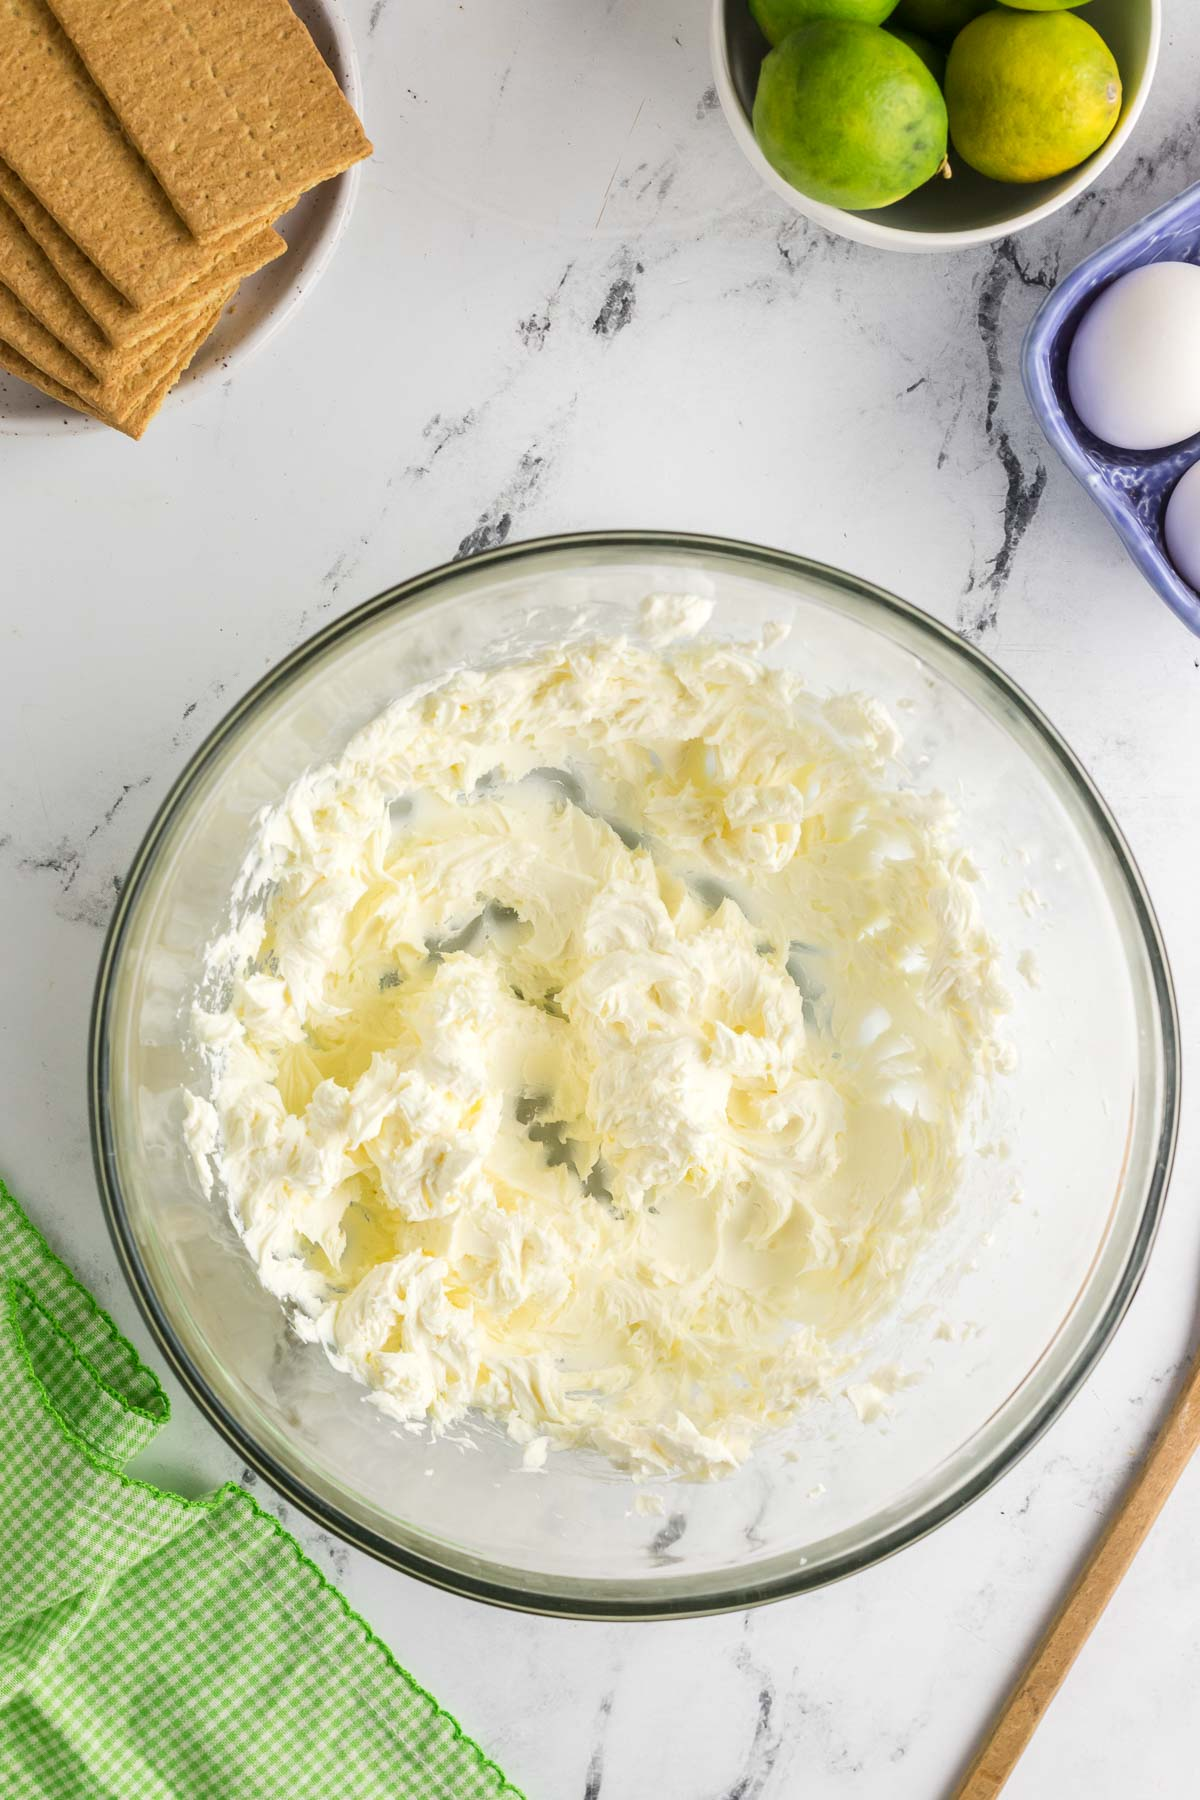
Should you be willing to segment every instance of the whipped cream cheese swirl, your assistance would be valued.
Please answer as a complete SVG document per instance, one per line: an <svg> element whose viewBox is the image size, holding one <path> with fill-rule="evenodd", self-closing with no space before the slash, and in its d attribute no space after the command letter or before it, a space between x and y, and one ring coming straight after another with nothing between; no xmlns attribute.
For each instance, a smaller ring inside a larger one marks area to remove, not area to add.
<svg viewBox="0 0 1200 1800"><path fill-rule="evenodd" d="M870 698L820 698L740 648L700 641L670 654L622 640L586 643L452 679L399 701L355 737L338 763L308 772L262 820L235 896L231 930L209 953L209 999L195 1016L212 1068L211 1095L189 1097L188 1130L206 1184L216 1177L263 1283L392 1420L453 1428L474 1408L503 1422L536 1463L548 1444L594 1447L636 1474L720 1475L826 1384L846 1342L895 1303L915 1257L952 1208L964 1121L980 1084L1005 1058L995 1027L1005 1001L949 806L910 785L894 725Z"/></svg>

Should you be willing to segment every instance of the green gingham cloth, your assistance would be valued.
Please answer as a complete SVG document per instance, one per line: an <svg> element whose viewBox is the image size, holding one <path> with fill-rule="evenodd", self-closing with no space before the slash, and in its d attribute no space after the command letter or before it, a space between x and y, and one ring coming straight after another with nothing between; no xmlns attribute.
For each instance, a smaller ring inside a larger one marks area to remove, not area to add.
<svg viewBox="0 0 1200 1800"><path fill-rule="evenodd" d="M376 1800L494 1800L519 1793L404 1670L282 1528L232 1483L205 1499L189 1500L125 1476L124 1465L150 1443L170 1414L161 1385L0 1184L0 1795L5 1800Z"/></svg>

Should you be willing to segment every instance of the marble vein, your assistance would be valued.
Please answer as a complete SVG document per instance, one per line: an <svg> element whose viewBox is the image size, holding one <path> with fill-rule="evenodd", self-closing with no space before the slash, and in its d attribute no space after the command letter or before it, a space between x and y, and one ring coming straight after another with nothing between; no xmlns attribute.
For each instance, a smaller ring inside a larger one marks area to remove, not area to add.
<svg viewBox="0 0 1200 1800"><path fill-rule="evenodd" d="M752 1735L741 1772L721 1800L758 1800L766 1791L784 1744L783 1728L777 1713L776 1685L770 1668L752 1653L747 1626L747 1636L734 1655L734 1666L738 1675L755 1686L755 1711Z"/></svg>
<svg viewBox="0 0 1200 1800"><path fill-rule="evenodd" d="M605 1756L605 1738L615 1699L615 1690L609 1690L601 1699L594 1735L593 1744L587 1767L582 1800L600 1800L603 1784Z"/></svg>

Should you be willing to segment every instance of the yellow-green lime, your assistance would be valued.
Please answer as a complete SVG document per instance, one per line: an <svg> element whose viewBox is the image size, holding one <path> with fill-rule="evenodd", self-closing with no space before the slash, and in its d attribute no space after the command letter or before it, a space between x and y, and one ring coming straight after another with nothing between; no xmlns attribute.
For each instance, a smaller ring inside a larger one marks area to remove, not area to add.
<svg viewBox="0 0 1200 1800"><path fill-rule="evenodd" d="M1004 182L1027 183L1053 177L1077 166L1105 142L1117 122L1121 104L1121 78L1113 55L1098 33L1071 12L1031 13L1000 7L975 19L956 37L948 58L945 90L953 144L958 155L981 174Z"/></svg>
<svg viewBox="0 0 1200 1800"><path fill-rule="evenodd" d="M913 50L885 30L858 23L826 19L791 34L763 60L753 113L755 134L767 159L788 182L814 200L850 210L871 210L892 204L932 177L946 159L947 109L936 81Z"/></svg>
<svg viewBox="0 0 1200 1800"><path fill-rule="evenodd" d="M1017 10L1032 11L1055 11L1073 8L1089 3L1089 0L1004 0L1004 4Z"/></svg>
<svg viewBox="0 0 1200 1800"><path fill-rule="evenodd" d="M893 26L901 26L922 36L947 43L969 22L992 5L994 0L900 0L889 20Z"/></svg>
<svg viewBox="0 0 1200 1800"><path fill-rule="evenodd" d="M944 78L946 63L946 52L938 45L910 30L888 23L885 28L889 33L908 45L920 59L941 87Z"/></svg>
<svg viewBox="0 0 1200 1800"><path fill-rule="evenodd" d="M776 45L792 32L819 19L832 18L878 26L893 10L897 0L749 0L751 12L770 43Z"/></svg>

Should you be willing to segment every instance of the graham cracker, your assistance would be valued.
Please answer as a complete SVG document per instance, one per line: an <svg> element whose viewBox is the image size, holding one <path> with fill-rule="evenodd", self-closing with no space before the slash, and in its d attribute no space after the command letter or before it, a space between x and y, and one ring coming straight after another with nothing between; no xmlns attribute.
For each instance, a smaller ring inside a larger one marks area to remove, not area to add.
<svg viewBox="0 0 1200 1800"><path fill-rule="evenodd" d="M204 316L194 327L191 339L178 353L172 365L156 384L131 400L128 411L121 417L105 412L33 365L15 348L0 338L0 368L39 389L60 404L96 418L134 439L140 438L166 397L188 366L217 321L223 308L223 304Z"/></svg>
<svg viewBox="0 0 1200 1800"><path fill-rule="evenodd" d="M285 240L267 227L240 242L229 253L212 263L210 270L165 304L139 311L131 306L101 274L6 163L0 160L0 193L90 317L115 347L130 347L149 337L159 335L165 327L186 316L195 316L211 307L215 292L248 275L285 252Z"/></svg>
<svg viewBox="0 0 1200 1800"><path fill-rule="evenodd" d="M46 394L61 405L96 418L101 417L74 393L32 365L17 350L0 339L0 368ZM104 419L105 424L116 424L113 420Z"/></svg>
<svg viewBox="0 0 1200 1800"><path fill-rule="evenodd" d="M275 217L299 194L370 154L372 146L311 37L286 0L85 0L50 0L50 5L91 76L179 214L197 238L208 241L265 216Z"/></svg>
<svg viewBox="0 0 1200 1800"><path fill-rule="evenodd" d="M96 374L100 373L96 360L113 349L102 332L72 294L40 247L36 244L11 208L0 198L0 280L23 304L31 315L55 335L63 346Z"/></svg>
<svg viewBox="0 0 1200 1800"><path fill-rule="evenodd" d="M86 387L80 390L82 397L119 423L136 413L148 394L157 390L174 370L176 379L220 317L225 305L236 290L236 284L230 284L204 314L185 321L172 333L166 334L146 347L144 359L120 366L105 380L92 389ZM186 362L179 362L186 352Z"/></svg>
<svg viewBox="0 0 1200 1800"><path fill-rule="evenodd" d="M0 338L35 367L86 402L100 416L120 422L136 409L147 393L156 388L174 367L180 354L192 344L205 317L217 317L234 290L232 286L225 291L215 312L181 323L175 331L145 345L142 356L118 365L101 381L63 347L54 336L35 320L7 289L0 284Z"/></svg>
<svg viewBox="0 0 1200 1800"><path fill-rule="evenodd" d="M0 336L37 368L63 385L84 392L98 385L93 374L30 314L15 295L6 287L0 284Z"/></svg>
<svg viewBox="0 0 1200 1800"><path fill-rule="evenodd" d="M140 438L170 392L185 372L219 320L226 304L236 289L236 284L224 294L221 303L193 323L192 337L180 349L173 364L155 387L151 388L132 404L131 410L115 422L118 429L135 438Z"/></svg>
<svg viewBox="0 0 1200 1800"><path fill-rule="evenodd" d="M0 9L0 155L102 274L133 307L146 308L167 301L211 269L217 252L193 239L138 152L132 146L44 0L3 0ZM236 229L244 237L263 227L247 223Z"/></svg>
<svg viewBox="0 0 1200 1800"><path fill-rule="evenodd" d="M160 310L161 325L153 335L126 346L113 346L62 280L57 271L6 203L0 198L0 282L14 294L34 320L47 329L99 382L117 376L131 364L142 360L164 335L176 333L184 322L209 309L209 303L198 301L189 306L178 303Z"/></svg>

